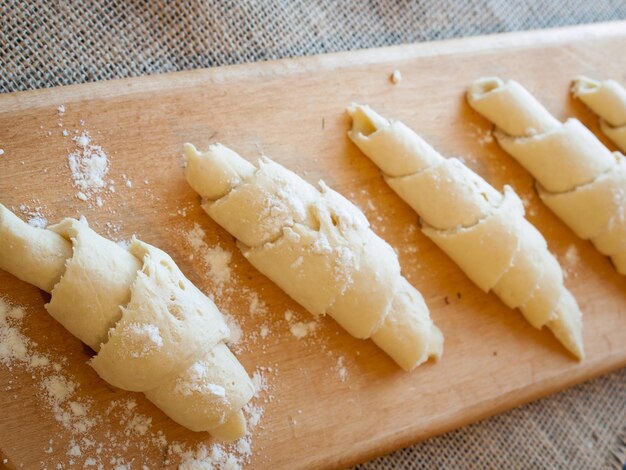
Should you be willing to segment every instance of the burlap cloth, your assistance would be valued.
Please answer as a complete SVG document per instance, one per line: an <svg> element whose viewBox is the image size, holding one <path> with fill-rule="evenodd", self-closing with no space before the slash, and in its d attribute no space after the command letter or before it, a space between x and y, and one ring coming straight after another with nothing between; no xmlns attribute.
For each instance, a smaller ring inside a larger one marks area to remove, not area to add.
<svg viewBox="0 0 626 470"><path fill-rule="evenodd" d="M620 19L626 19L626 2L622 0L584 0L511 2L506 0L417 2L393 1L292 1L286 0L226 2L101 1L87 0L83 2L0 0L1 15L0 44L0 91L5 92L164 72L463 36ZM424 442L359 466L364 469L428 468L621 468L626 465L626 369L487 420Z"/></svg>

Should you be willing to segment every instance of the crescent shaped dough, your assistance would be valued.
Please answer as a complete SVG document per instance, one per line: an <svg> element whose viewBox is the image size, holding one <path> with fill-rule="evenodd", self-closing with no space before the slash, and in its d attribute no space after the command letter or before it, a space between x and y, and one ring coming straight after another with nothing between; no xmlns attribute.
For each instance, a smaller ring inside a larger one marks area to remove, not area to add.
<svg viewBox="0 0 626 470"><path fill-rule="evenodd" d="M445 159L414 132L401 123L388 121L367 106L353 105L347 109L353 121L349 137L383 172L384 179L421 217L422 231L456 262L469 278L485 292L492 291L510 308L518 308L529 322L536 328L548 327L567 349L580 359L584 357L582 338L582 315L575 301L563 284L563 275L559 264L548 250L545 239L524 217L524 210L521 201L511 187L505 185L504 196L456 158ZM386 173L385 168L392 170L394 174Z"/></svg>
<svg viewBox="0 0 626 470"><path fill-rule="evenodd" d="M207 152L198 152L192 144L185 144L186 177L191 186L203 197L203 209L218 223L238 239L238 245L244 255L255 267L278 285L291 297L315 315L328 314L356 338L370 338L406 370L410 370L432 357L437 358L442 354L443 337L432 321L422 297L401 275L398 260L392 248L372 231L366 218L356 206L321 182L319 190L280 165L265 157L260 160L257 169L234 152L220 144L210 146ZM221 186L225 181L230 187Z"/></svg>
<svg viewBox="0 0 626 470"><path fill-rule="evenodd" d="M538 192L541 198L579 237L590 240L599 251L609 257L620 274L626 274L626 241L624 237L626 206L626 173L624 169L624 156L618 152L611 153L582 123L575 119L568 119L565 123L561 123L551 116L547 110L518 83L512 80L505 82L498 78L481 78L468 87L467 98L470 106L493 122L497 128L494 134L501 146L529 171L538 182ZM610 94L606 89L590 100L595 104L604 105L610 100ZM594 94L586 89L585 82L579 82L580 97ZM610 119L619 119L619 113L611 113Z"/></svg>
<svg viewBox="0 0 626 470"><path fill-rule="evenodd" d="M574 97L578 98L590 108L600 119L600 127L603 133L609 137L623 152L626 152L626 89L620 84L613 80L597 81L584 76L579 76L573 82L571 91Z"/></svg>
<svg viewBox="0 0 626 470"><path fill-rule="evenodd" d="M142 392L173 420L194 431L207 431L221 439L234 440L246 433L246 422L241 410L254 394L254 386L243 368L224 343L230 337L230 333L217 307L186 278L167 254L155 247L134 238L127 249L98 235L83 221L68 218L48 229L32 228L0 204L0 268L51 293L51 300L46 306L48 312L73 334L97 352L89 363L104 380L122 389Z"/></svg>

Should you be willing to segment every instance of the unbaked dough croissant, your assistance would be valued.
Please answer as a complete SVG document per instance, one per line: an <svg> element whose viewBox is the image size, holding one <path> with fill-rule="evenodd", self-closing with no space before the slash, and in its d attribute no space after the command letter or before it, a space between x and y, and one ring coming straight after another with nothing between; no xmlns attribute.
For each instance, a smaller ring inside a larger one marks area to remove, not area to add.
<svg viewBox="0 0 626 470"><path fill-rule="evenodd" d="M573 81L572 90L574 97L578 98L582 101L596 114L600 117L600 127L603 133L609 137L623 152L626 152L626 89L616 81L612 80L607 80L600 82L581 75Z"/></svg>
<svg viewBox="0 0 626 470"><path fill-rule="evenodd" d="M524 88L515 81L504 82L498 78L483 78L474 82L468 90L467 97L470 105L497 126L495 135L500 145L531 173L538 182L537 189L540 197L579 237L590 240L600 252L610 257L619 273L626 274L626 157L618 152L611 153L578 119L568 119L564 124L558 121Z"/></svg>
<svg viewBox="0 0 626 470"><path fill-rule="evenodd" d="M186 176L189 183L203 198L203 208L214 220L237 238L239 247L246 258L258 269L277 284L289 295L314 315L328 314L352 335L358 338L370 338L407 371L432 357L438 357L442 354L443 340L441 333L431 320L422 296L401 274L398 259L392 248L372 231L366 218L356 206L321 182L319 190L280 165L265 157L260 160L258 169L234 152L220 144L210 146L207 152L199 153L192 144L185 144Z"/></svg>
<svg viewBox="0 0 626 470"><path fill-rule="evenodd" d="M493 290L509 308L519 308L527 320L536 328L547 326L570 352L582 359L584 355L582 336L582 315L574 298L564 286L561 267L548 250L545 239L524 217L523 205L511 187L505 185L504 196L457 159L443 157L413 131L399 121L390 122L367 106L353 105L347 110L353 121L349 137L382 171L386 182L420 215L423 232L456 262L469 278L485 292Z"/></svg>
<svg viewBox="0 0 626 470"><path fill-rule="evenodd" d="M127 249L98 235L85 221L67 218L48 229L30 227L0 203L0 268L50 293L51 299L46 308L50 314L74 335L98 353L89 363L104 380L122 389L142 392L173 420L194 431L207 431L220 439L233 440L246 434L246 422L241 409L253 397L254 387L245 370L225 344L231 334L216 306L186 278L167 254L155 247L134 238Z"/></svg>

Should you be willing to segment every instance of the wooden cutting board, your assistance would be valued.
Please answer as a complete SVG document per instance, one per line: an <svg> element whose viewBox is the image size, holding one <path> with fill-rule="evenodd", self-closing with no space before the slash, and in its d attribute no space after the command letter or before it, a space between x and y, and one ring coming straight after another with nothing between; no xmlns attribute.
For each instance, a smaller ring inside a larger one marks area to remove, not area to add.
<svg viewBox="0 0 626 470"><path fill-rule="evenodd" d="M256 370L268 384L255 403L265 413L252 434L251 468L323 468L347 466L503 411L626 365L626 280L588 243L580 240L537 199L530 176L489 137L490 125L470 109L464 99L465 86L480 76L495 75L520 81L559 118L578 117L612 148L598 130L594 115L568 95L569 81L579 73L626 82L626 22L428 43L154 76L3 95L0 104L0 201L25 218L37 211L52 223L63 217L84 215L98 232L125 240L133 234L169 252L189 278L207 292L216 292L217 284L207 273L201 253L189 245L186 235L197 225L205 234L204 243L232 252L230 280L216 296L217 305L232 314L244 333L236 349L240 360L251 374ZM359 205L371 221L374 230L397 249L404 274L422 293L446 339L443 359L406 374L369 341L354 340L329 319L321 320L315 332L299 340L289 329L297 321L309 321L308 314L243 259L230 236L200 210L197 196L184 181L181 165L182 144L189 141L201 148L219 140L253 161L263 152L313 183L321 179ZM371 162L346 138L349 121L343 110L352 101L367 103L384 115L404 121L445 155L458 155L498 189L510 183L527 203L528 218L543 234L567 272L566 284L576 297L584 314L585 362L577 363L547 331L537 331L492 295L483 293L432 243L416 229L417 215L388 188ZM0 296L28 309L20 330L37 344L30 347L60 364L59 370L0 366L0 448L9 468L99 463L111 468L114 462L153 468L177 466L180 452L164 446L163 439L192 449L211 442L206 435L189 432L168 419L141 395L113 389L102 382L86 363L91 353L52 319L43 308L47 295L0 271ZM102 193L102 205L77 199L66 157L77 148L70 138L85 128L107 154L116 193ZM72 398L89 407L88 415L97 422L85 435L63 426L54 416L42 390L42 381L59 372L78 385ZM128 424L136 415L151 418L150 426ZM397 68L403 80L394 86L388 77ZM289 321L284 318L287 309L295 316Z"/></svg>

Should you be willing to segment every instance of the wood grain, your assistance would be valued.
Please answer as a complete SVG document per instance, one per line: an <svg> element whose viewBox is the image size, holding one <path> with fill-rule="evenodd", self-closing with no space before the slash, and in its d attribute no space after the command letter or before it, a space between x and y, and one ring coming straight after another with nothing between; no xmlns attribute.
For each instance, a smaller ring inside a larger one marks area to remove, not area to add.
<svg viewBox="0 0 626 470"><path fill-rule="evenodd" d="M254 431L251 468L323 468L347 466L483 418L626 365L626 282L590 244L580 240L537 199L530 176L494 142L480 142L490 126L464 103L464 88L475 78L487 75L515 78L535 94L557 118L578 117L604 141L590 112L568 96L569 81L578 74L626 81L626 59L623 54L626 22L439 42L139 78L4 95L0 99L0 201L9 207L40 206L51 223L65 216L85 215L96 230L124 240L133 234L169 252L189 278L210 293L215 287L198 256L190 259L191 250L181 234L198 224L207 234L206 243L232 251L233 294L215 300L240 322L245 336L239 358L251 373L258 366L273 367L268 375L272 398L266 405L262 425ZM312 182L322 179L363 208L375 231L397 249L405 276L424 294L433 318L446 337L444 359L406 374L370 342L353 339L330 320L323 320L315 338L297 340L290 332L283 316L288 308L307 319L305 312L243 259L230 236L201 212L196 195L185 182L181 168L181 146L187 140L202 148L218 140L252 160L263 152ZM541 231L568 272L566 283L584 311L586 360L578 364L547 331L536 331L494 296L481 293L433 243L415 229L417 216L382 180L377 169L348 141L345 106L353 101L364 102L388 117L403 120L445 155L462 155L468 164L497 188L510 183L527 202L528 219ZM63 370L79 384L77 397L93 399L93 412L102 416L94 431L98 441L125 440L123 426L104 412L113 400L136 398L138 411L152 418L151 432L163 431L167 439L194 445L211 440L175 425L140 395L108 388L85 363L90 353L45 312L45 294L0 271L0 296L29 307L24 330L42 352L67 359ZM40 379L24 369L0 367L0 448L10 467L38 468L70 461L65 452L71 435L55 420L41 397ZM60 130L85 128L108 154L117 192L106 196L102 209L76 199L66 159L74 144ZM165 466L163 449L136 435L125 450L115 451L135 468ZM268 308L266 315L250 315L250 296L237 293L255 292ZM342 383L336 370L339 358L343 356L349 379ZM395 68L401 71L403 80L394 86L388 77ZM270 325L271 332L263 341L257 336L261 325ZM580 255L577 263L566 262L566 251ZM66 109L60 128L57 107L63 103ZM122 173L134 182L133 188L124 187Z"/></svg>

